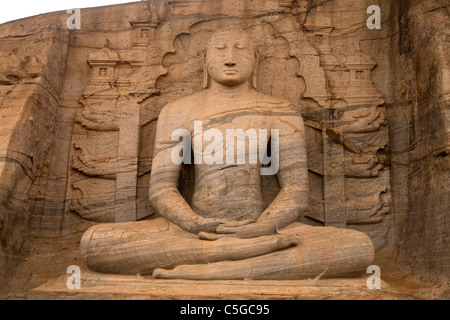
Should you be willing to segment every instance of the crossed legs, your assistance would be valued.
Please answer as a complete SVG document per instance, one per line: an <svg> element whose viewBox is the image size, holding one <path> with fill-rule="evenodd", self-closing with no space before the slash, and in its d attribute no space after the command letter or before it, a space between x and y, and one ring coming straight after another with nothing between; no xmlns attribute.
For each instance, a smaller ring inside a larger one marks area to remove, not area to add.
<svg viewBox="0 0 450 320"><path fill-rule="evenodd" d="M302 279L346 276L364 272L373 259L373 246L369 237L363 233L352 230L328 227L312 227L298 223L294 223L278 232L279 234L250 239L225 238L213 241L199 240L196 235L190 234L161 218L139 222L97 225L86 231L81 241L81 252L89 268L98 272L122 274L152 274L156 278L193 279L198 280L237 279Z"/></svg>

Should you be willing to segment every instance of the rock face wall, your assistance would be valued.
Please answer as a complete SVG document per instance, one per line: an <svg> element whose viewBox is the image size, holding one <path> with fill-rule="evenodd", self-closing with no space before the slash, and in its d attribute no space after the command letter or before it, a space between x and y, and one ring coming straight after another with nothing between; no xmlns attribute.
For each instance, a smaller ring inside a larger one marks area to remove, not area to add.
<svg viewBox="0 0 450 320"><path fill-rule="evenodd" d="M392 258L411 267L413 273L435 278L448 276L447 215L449 211L449 87L448 2L427 0L418 1L302 1L263 0L253 1L149 1L81 10L81 29L69 30L65 24L70 14L57 12L15 21L0 25L0 234L0 295L5 298L26 297L27 291L48 279L65 273L67 266L79 263L79 241L85 229L99 222L119 222L146 219L154 213L147 199L156 121L160 110L167 102L201 90L203 78L202 55L209 33L224 28L243 28L252 35L259 52L258 91L289 100L304 117L307 133L311 210L301 220L307 224L352 228L368 233L377 249L390 248L397 253ZM381 29L367 29L367 7L374 4L381 8ZM189 202L192 183L192 172L186 167L179 189ZM265 197L269 203L280 189L273 178L264 178Z"/></svg>
<svg viewBox="0 0 450 320"><path fill-rule="evenodd" d="M424 274L449 275L448 222L448 215L450 211L449 196L449 139L450 127L449 108L450 76L449 62L450 46L449 1L398 1L392 8L399 14L392 19L392 32L397 31L397 35L391 39L390 59L398 63L392 65L391 73L398 76L392 87L392 103L387 107L390 133L392 181L399 258L412 267L417 272Z"/></svg>
<svg viewBox="0 0 450 320"><path fill-rule="evenodd" d="M53 167L54 163L59 161L58 146L63 138L60 134L61 119L60 114L59 94L62 86L69 43L68 31L59 27L58 18L55 14L31 19L24 23L12 23L1 26L0 61L0 117L1 121L0 132L0 232L2 249L0 255L0 290L3 295L15 297L18 291L22 296L28 288L27 280L33 272L33 266L26 266L26 260L32 257L38 259L48 250L39 245L32 244L32 239L49 234L42 228L39 215L45 215L53 219L57 229L60 228L61 217L56 215L54 208L58 201L57 190L52 188L52 181L63 166ZM64 176L68 170L63 170Z"/></svg>

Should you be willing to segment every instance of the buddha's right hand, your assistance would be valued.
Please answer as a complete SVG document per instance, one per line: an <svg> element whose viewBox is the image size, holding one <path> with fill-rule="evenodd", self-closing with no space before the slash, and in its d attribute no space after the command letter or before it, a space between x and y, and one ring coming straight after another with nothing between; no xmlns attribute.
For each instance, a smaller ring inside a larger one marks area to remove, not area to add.
<svg viewBox="0 0 450 320"><path fill-rule="evenodd" d="M254 219L249 219L238 221L231 221L227 219L212 218L208 218L200 217L197 221L197 234L212 234L210 233L216 234L216 230L218 226L236 227L246 225L252 223L256 222L255 221Z"/></svg>

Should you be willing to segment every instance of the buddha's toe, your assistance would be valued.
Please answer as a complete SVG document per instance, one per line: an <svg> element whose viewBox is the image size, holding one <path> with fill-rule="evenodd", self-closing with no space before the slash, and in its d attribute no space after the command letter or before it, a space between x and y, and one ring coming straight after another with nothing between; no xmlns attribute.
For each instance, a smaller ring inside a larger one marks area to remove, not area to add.
<svg viewBox="0 0 450 320"><path fill-rule="evenodd" d="M170 271L164 269L158 268L154 270L152 274L153 278L157 279L168 278L170 273Z"/></svg>

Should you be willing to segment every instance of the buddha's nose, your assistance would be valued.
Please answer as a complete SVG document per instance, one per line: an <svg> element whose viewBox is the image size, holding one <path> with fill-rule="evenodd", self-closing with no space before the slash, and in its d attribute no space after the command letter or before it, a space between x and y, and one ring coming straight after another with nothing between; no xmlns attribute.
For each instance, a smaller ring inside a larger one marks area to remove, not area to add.
<svg viewBox="0 0 450 320"><path fill-rule="evenodd" d="M235 55L232 48L229 48L226 52L224 58L224 63L226 67L234 67L236 64Z"/></svg>

